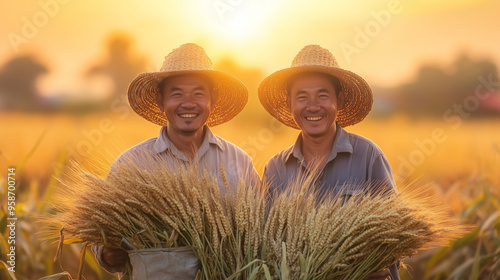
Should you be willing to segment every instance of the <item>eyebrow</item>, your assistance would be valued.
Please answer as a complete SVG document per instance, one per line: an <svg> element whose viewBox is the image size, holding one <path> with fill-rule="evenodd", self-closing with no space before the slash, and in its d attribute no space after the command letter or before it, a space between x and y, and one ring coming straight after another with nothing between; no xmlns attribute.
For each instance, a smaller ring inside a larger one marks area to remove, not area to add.
<svg viewBox="0 0 500 280"><path fill-rule="evenodd" d="M195 90L205 90L207 89L203 86L197 86L197 87L193 89Z"/></svg>
<svg viewBox="0 0 500 280"><path fill-rule="evenodd" d="M317 92L322 93L329 93L329 94L331 93L328 89L324 88L321 88L317 90ZM304 90L300 90L295 94L297 95L301 94L305 94L308 92Z"/></svg>
<svg viewBox="0 0 500 280"><path fill-rule="evenodd" d="M181 88L174 86L175 87L171 87L170 90L171 91L181 91Z"/></svg>
<svg viewBox="0 0 500 280"><path fill-rule="evenodd" d="M170 88L170 91L182 91L182 89L176 86L174 86ZM193 89L195 90L206 90L206 87L202 86L197 86L197 87Z"/></svg>

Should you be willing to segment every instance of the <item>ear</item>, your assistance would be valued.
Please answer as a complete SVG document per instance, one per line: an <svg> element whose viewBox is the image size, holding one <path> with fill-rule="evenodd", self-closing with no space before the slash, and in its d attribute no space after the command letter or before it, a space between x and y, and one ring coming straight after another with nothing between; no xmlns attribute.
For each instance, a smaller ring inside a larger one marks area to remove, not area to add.
<svg viewBox="0 0 500 280"><path fill-rule="evenodd" d="M156 98L155 96L156 102L161 111L164 112L163 101L163 93L162 93L158 91L156 94Z"/></svg>
<svg viewBox="0 0 500 280"><path fill-rule="evenodd" d="M337 99L337 110L339 110L343 109L345 100L345 95L343 90L339 92Z"/></svg>

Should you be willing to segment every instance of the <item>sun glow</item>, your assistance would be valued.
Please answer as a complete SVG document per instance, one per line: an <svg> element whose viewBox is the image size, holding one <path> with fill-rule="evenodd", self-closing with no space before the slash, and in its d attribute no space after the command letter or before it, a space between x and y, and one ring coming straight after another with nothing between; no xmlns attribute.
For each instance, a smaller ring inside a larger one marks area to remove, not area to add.
<svg viewBox="0 0 500 280"><path fill-rule="evenodd" d="M246 40L253 40L260 34L265 31L265 27L270 24L271 15L275 12L282 0L278 1L252 1L230 0L220 0L212 2L211 8L213 12L209 15L207 27L209 32L219 38L223 38L227 40L240 42Z"/></svg>

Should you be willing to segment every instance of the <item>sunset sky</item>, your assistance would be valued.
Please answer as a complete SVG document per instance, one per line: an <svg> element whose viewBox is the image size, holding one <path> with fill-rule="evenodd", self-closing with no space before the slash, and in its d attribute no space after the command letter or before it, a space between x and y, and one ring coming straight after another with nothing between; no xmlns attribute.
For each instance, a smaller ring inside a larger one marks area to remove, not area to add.
<svg viewBox="0 0 500 280"><path fill-rule="evenodd" d="M492 0L475 1L469 0L420 1L400 0L355 0L349 1L327 0L300 1L270 0L155 0L149 1L45 0L35 1L22 0L18 1L4 1L0 10L0 65L14 56L35 53L39 60L51 67L51 72L41 80L40 85L43 94L78 93L82 86L82 71L103 55L105 39L112 32L120 31L134 36L137 52L147 57L149 71L158 70L165 56L173 49L186 42L200 43L214 62L228 56L245 67L260 68L267 74L290 65L293 58L302 47L308 44L318 44L331 50L336 57L340 66L360 74L373 86L393 86L410 79L418 67L424 63L447 64L461 53L466 53L475 59L490 59L500 66L500 24L497 17L500 12L500 2Z"/></svg>

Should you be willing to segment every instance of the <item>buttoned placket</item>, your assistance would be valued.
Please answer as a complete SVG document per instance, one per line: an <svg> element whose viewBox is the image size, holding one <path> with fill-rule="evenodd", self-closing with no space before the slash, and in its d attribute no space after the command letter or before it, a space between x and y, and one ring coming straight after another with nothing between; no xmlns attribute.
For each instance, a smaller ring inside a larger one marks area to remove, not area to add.
<svg viewBox="0 0 500 280"><path fill-rule="evenodd" d="M323 182L323 177L325 169L327 168L329 164L333 164L333 162L339 153L345 152L352 153L353 149L352 145L349 140L347 132L343 129L340 125L336 124L337 128L336 135L333 145L328 158L325 164L322 169L319 173L316 182L317 186L322 186ZM294 145L292 150L288 157L293 156L297 161L303 174L309 174L310 170L308 169L307 164L300 148L303 140L301 135L299 135L295 144Z"/></svg>

